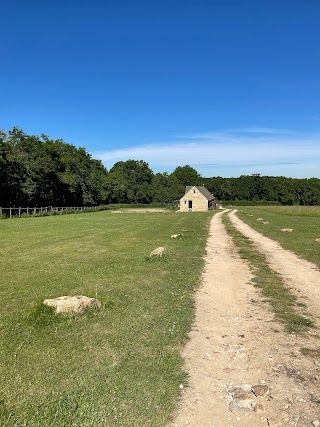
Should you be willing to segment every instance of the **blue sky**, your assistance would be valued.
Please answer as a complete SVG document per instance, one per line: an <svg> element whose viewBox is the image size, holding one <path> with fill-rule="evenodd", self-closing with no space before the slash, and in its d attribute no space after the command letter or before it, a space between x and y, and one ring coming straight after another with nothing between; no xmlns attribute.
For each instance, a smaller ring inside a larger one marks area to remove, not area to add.
<svg viewBox="0 0 320 427"><path fill-rule="evenodd" d="M11 1L1 2L0 127L5 130L17 125L31 134L45 134L85 148L109 168L117 161L131 158L147 160L154 171L171 171L178 165L190 164L205 176L236 176L254 173L300 177L320 177L320 0L92 0Z"/></svg>

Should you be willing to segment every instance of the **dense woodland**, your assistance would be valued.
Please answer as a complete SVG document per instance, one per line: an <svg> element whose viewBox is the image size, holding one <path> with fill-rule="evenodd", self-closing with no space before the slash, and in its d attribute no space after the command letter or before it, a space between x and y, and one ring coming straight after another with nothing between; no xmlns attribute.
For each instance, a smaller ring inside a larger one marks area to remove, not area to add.
<svg viewBox="0 0 320 427"><path fill-rule="evenodd" d="M84 148L78 148L59 139L54 141L45 135L38 136L28 135L18 128L14 128L8 132L0 132L0 207L29 206L89 206L113 203L169 203L182 197L186 185L204 185L214 194L219 201L273 201L282 204L320 205L320 178L300 179L254 175L245 175L238 178L227 178L217 177L207 178L201 177L195 169L189 166L179 166L171 173L154 173L145 161L128 160L117 162L108 172L99 160L93 159Z"/></svg>

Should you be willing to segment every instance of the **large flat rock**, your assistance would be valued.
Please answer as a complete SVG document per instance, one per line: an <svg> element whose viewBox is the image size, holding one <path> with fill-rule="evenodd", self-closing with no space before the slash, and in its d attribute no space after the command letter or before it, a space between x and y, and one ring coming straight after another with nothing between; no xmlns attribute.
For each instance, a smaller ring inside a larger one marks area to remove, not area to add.
<svg viewBox="0 0 320 427"><path fill-rule="evenodd" d="M62 296L57 298L44 300L43 303L44 304L51 307L54 307L56 313L81 313L87 309L92 308L101 308L101 303L98 299L92 298L85 296Z"/></svg>

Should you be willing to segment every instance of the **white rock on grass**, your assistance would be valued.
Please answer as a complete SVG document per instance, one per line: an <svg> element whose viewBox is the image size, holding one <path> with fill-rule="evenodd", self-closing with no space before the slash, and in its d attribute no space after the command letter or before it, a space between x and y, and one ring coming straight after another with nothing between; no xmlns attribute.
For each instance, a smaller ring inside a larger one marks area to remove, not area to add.
<svg viewBox="0 0 320 427"><path fill-rule="evenodd" d="M90 298L86 296L62 296L57 298L44 300L43 303L44 304L51 307L54 307L56 313L81 313L85 310L91 308L101 308L101 302L94 298Z"/></svg>
<svg viewBox="0 0 320 427"><path fill-rule="evenodd" d="M263 218L258 218L257 221L263 221Z"/></svg>
<svg viewBox="0 0 320 427"><path fill-rule="evenodd" d="M176 239L180 237L182 235L180 234L173 234L172 236L171 234L171 239Z"/></svg>
<svg viewBox="0 0 320 427"><path fill-rule="evenodd" d="M284 228L280 230L283 232L291 232L294 230L289 228L288 228Z"/></svg>
<svg viewBox="0 0 320 427"><path fill-rule="evenodd" d="M264 221L261 223L265 225L268 224L270 223L267 221Z"/></svg>
<svg viewBox="0 0 320 427"><path fill-rule="evenodd" d="M320 238L317 238L316 237L315 242L320 242Z"/></svg>
<svg viewBox="0 0 320 427"><path fill-rule="evenodd" d="M165 251L164 247L159 247L155 249L150 253L150 257L158 256L161 257L163 256Z"/></svg>

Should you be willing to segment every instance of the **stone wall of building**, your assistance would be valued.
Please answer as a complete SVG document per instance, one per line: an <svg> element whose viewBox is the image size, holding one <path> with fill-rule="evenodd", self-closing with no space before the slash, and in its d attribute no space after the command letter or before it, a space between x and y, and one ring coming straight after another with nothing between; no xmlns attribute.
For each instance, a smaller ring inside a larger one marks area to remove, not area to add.
<svg viewBox="0 0 320 427"><path fill-rule="evenodd" d="M192 212L208 211L208 200L195 188L191 188L180 200L180 212L188 212L189 210L189 200L193 201L192 202Z"/></svg>

